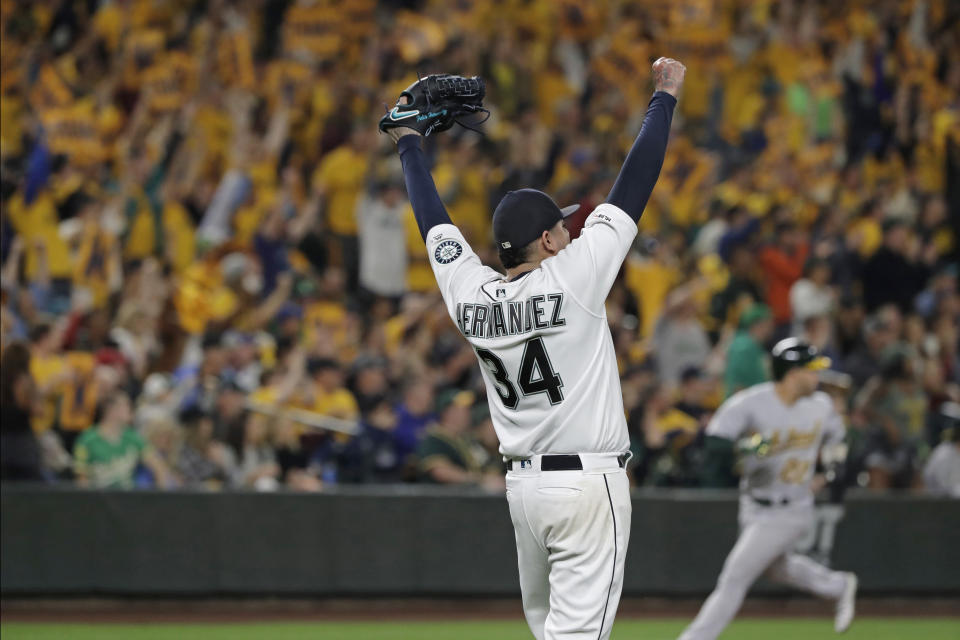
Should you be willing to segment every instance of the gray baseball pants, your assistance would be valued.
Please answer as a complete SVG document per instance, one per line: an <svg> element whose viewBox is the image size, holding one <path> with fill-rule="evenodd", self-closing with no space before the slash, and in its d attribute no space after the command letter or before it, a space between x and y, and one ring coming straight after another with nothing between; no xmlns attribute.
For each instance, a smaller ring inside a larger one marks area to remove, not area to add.
<svg viewBox="0 0 960 640"><path fill-rule="evenodd" d="M844 574L830 569L793 550L797 542L807 531L813 521L812 507L794 508L787 506L741 511L741 533L734 547L726 559L715 589L707 599L695 619L678 640L714 640L732 620L741 606L748 589L762 575L773 581L795 587L826 599L837 600L842 596L846 583Z"/></svg>

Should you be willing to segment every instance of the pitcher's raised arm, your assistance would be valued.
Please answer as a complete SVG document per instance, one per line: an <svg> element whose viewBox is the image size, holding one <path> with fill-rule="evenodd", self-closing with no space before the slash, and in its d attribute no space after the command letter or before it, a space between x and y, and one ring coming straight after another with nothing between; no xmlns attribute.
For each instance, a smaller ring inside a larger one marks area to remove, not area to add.
<svg viewBox="0 0 960 640"><path fill-rule="evenodd" d="M626 158L616 181L606 201L625 211L635 222L639 220L658 178L664 159L672 117L685 72L684 64L672 59L660 58L653 65L654 82L656 90L647 110L640 132Z"/></svg>

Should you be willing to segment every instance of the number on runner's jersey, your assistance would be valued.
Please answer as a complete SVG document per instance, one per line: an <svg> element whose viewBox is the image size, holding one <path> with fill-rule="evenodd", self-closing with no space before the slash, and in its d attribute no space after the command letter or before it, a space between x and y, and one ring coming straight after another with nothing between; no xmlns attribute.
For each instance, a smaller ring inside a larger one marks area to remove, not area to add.
<svg viewBox="0 0 960 640"><path fill-rule="evenodd" d="M780 473L780 480L787 484L800 484L804 482L811 464L810 461L804 460L797 458L790 458L785 461Z"/></svg>

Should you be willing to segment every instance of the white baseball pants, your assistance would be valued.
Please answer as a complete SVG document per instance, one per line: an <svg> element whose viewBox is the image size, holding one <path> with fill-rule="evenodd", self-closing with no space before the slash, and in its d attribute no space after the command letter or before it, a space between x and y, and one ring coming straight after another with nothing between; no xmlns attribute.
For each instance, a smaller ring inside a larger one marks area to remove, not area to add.
<svg viewBox="0 0 960 640"><path fill-rule="evenodd" d="M507 471L507 497L516 537L520 583L524 612L531 631L537 640L601 640L609 637L622 590L624 563L630 531L631 505L628 479L624 470L619 467L616 454L582 454L584 471L539 471L539 456L532 459L527 468Z"/></svg>
<svg viewBox="0 0 960 640"><path fill-rule="evenodd" d="M689 627L684 631L678 640L714 640L731 621L739 609L750 586L762 575L773 581L795 587L826 599L837 600L842 596L846 583L844 573L830 570L804 555L792 552L799 539L806 534L813 521L812 509L794 509L773 507L766 510L763 516L741 520L741 533L734 547L726 559L716 586Z"/></svg>

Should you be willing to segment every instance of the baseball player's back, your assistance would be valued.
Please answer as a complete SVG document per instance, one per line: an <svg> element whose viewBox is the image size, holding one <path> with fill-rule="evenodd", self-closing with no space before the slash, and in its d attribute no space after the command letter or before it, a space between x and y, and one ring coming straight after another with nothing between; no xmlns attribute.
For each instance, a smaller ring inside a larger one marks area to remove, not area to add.
<svg viewBox="0 0 960 640"><path fill-rule="evenodd" d="M556 255L541 262L539 267L511 280L482 264L454 225L435 226L426 242L432 265L452 319L476 351L487 388L493 422L504 454L507 458L523 458L535 454L623 453L629 447L616 359L603 303L638 229L629 216L613 205L602 204L587 219L582 234Z"/></svg>

